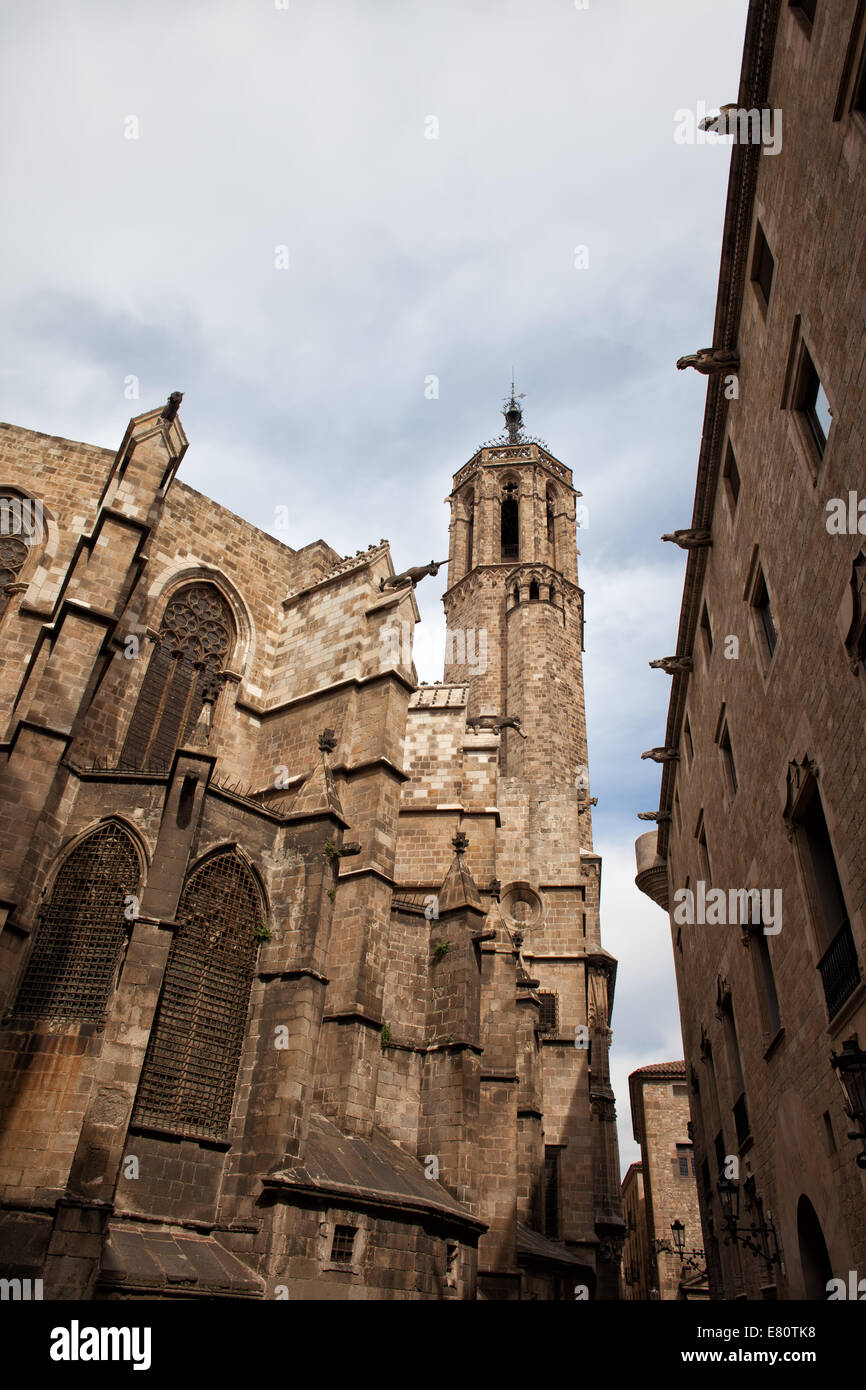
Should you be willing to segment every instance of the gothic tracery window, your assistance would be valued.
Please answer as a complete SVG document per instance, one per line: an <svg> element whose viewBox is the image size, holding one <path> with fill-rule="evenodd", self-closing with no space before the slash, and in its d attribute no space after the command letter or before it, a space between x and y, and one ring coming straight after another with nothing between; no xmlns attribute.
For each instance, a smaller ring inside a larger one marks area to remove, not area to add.
<svg viewBox="0 0 866 1390"><path fill-rule="evenodd" d="M121 757L121 763L136 767L169 763L177 746L191 733L206 698L215 698L219 673L224 666L234 640L234 626L227 604L215 587L206 583L194 583L178 591L169 602L162 620L157 645L151 657L129 728Z"/></svg>
<svg viewBox="0 0 866 1390"><path fill-rule="evenodd" d="M9 587L18 582L33 545L39 537L38 504L9 492L1 492L0 497L0 615L4 611L9 599Z"/></svg>
<svg viewBox="0 0 866 1390"><path fill-rule="evenodd" d="M107 822L92 832L71 851L58 872L47 906L40 914L38 932L14 1008L15 1017L97 1022L104 1019L125 944L126 909L132 895L138 895L141 865L132 837L115 822Z"/></svg>
<svg viewBox="0 0 866 1390"><path fill-rule="evenodd" d="M187 880L176 915L179 926L170 953L159 1004L148 1047L133 1119L134 1123L219 1138L223 1136L229 1123L259 941L267 935L259 893L249 868L233 848L214 855L194 870Z"/></svg>

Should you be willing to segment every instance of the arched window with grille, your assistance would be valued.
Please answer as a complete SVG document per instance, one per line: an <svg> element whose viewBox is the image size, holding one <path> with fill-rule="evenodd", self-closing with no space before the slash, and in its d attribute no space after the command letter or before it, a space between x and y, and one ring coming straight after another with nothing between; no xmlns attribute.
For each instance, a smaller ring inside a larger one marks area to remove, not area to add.
<svg viewBox="0 0 866 1390"><path fill-rule="evenodd" d="M59 868L47 906L42 911L34 945L13 1010L14 1017L97 1022L104 1019L114 989L126 939L126 909L131 895L138 896L142 863L131 835L115 822L105 822L76 845Z"/></svg>
<svg viewBox="0 0 866 1390"><path fill-rule="evenodd" d="M121 764L137 768L169 764L176 748L188 738L201 712L205 698L215 698L218 674L223 669L234 642L235 630L228 605L216 587L207 583L192 583L174 594L165 610L156 647L152 654L131 720L121 757Z"/></svg>
<svg viewBox="0 0 866 1390"><path fill-rule="evenodd" d="M7 490L0 490L0 616L4 612L10 596L9 589L19 581L32 549L42 540L42 516L41 503Z"/></svg>
<svg viewBox="0 0 866 1390"><path fill-rule="evenodd" d="M229 1124L258 948L267 931L261 899L253 874L235 848L212 855L192 872L184 886L176 916L178 928L169 957L163 987L145 1059L133 1120L135 1124L222 1139Z"/></svg>

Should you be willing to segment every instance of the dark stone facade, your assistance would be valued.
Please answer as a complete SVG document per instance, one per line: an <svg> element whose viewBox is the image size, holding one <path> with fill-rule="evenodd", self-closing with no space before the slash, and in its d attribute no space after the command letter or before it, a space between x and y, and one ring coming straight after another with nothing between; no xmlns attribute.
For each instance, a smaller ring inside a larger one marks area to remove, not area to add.
<svg viewBox="0 0 866 1390"><path fill-rule="evenodd" d="M3 711L0 896L0 1261L6 1278L42 1278L45 1298L509 1298L616 1297L621 1218L607 1049L615 965L597 937L598 867L571 762L585 760L578 610L528 603L506 662L519 674L553 623L558 656L572 661L564 703L509 690L533 736L524 753L515 730L467 729L477 675L454 671L449 686L418 687L409 641L417 615L412 586L380 587L394 573L386 541L344 559L319 540L296 552L188 488L175 476L188 444L175 408L134 418L117 452L0 426L0 494L36 521L3 556L1 702ZM575 551L570 477L559 463L562 555ZM552 469L530 455L512 460L528 495ZM528 810L531 789L547 762L548 820ZM539 987L560 992L555 1028L542 1032ZM560 575L548 555L547 580L577 605L576 573ZM498 563L498 622L506 623L508 564ZM505 694L484 689L483 711L506 715ZM534 858L520 850L528 814L533 823ZM579 1024L596 1051L574 1048Z"/></svg>

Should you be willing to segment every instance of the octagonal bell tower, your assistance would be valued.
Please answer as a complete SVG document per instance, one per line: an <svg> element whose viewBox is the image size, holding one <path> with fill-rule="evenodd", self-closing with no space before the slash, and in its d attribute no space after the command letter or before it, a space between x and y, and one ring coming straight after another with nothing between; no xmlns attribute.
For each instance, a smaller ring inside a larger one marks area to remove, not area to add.
<svg viewBox="0 0 866 1390"><path fill-rule="evenodd" d="M470 680L470 714L517 717L522 731L505 730L501 768L509 775L571 784L588 763L582 673L583 593L577 582L576 493L570 471L538 441L524 435L521 409L513 391L505 409L506 430L502 437L481 448L455 476L452 490L448 589L444 597L447 625L445 681Z"/></svg>
<svg viewBox="0 0 866 1390"><path fill-rule="evenodd" d="M577 498L570 470L539 440L524 433L521 407L512 387L502 436L481 447L453 478L448 588L444 596L447 625L445 683L468 684L466 755L494 768L495 804L482 814L496 817L493 839L495 881L502 893L490 910L484 994L484 1063L480 1122L492 1135L501 1133L507 1053L500 1034L508 1010L507 985L496 985L493 961L518 950L517 997L541 1009L534 1044L524 1040L514 1052L520 1084L513 1100L518 1139L517 1209L597 1272L596 1296L617 1298L619 1249L622 1230L617 1139L608 1058L616 962L601 946L599 912L601 863L593 848L583 676L584 597L577 573ZM510 1209L511 1189L488 1193L489 1213ZM468 827L475 774L466 774L461 797ZM537 1047L539 1090L533 1093L525 1072ZM481 1276L487 1256L483 1239L479 1255ZM536 1197L544 1215L531 1216Z"/></svg>

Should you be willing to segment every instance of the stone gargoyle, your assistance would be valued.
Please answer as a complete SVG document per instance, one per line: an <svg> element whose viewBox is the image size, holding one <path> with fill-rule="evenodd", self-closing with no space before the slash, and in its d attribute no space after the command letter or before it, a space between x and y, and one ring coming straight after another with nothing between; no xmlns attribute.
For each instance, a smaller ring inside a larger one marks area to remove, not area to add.
<svg viewBox="0 0 866 1390"><path fill-rule="evenodd" d="M425 577L436 575L440 567L449 564L447 560L440 562L431 562L427 565L412 567L399 574L380 579L379 586L380 591L397 590L410 587L414 589L418 582Z"/></svg>
<svg viewBox="0 0 866 1390"><path fill-rule="evenodd" d="M666 533L661 536L661 540L665 542L671 542L684 549L708 547L712 544L711 531L704 529L682 528L670 533Z"/></svg>
<svg viewBox="0 0 866 1390"><path fill-rule="evenodd" d="M693 658L687 654L680 656L671 656L651 661L647 664L653 669L659 669L669 674L690 672L693 668Z"/></svg>
<svg viewBox="0 0 866 1390"><path fill-rule="evenodd" d="M740 363L739 355L732 349L708 347L700 349L696 352L682 357L676 363L677 370L683 370L692 367L701 374L710 375L725 373L737 373Z"/></svg>
<svg viewBox="0 0 866 1390"><path fill-rule="evenodd" d="M521 737L526 739L528 735L522 730L520 717L513 717L489 715L480 715L467 720L467 727L476 730L481 729L493 731L499 733L506 728L514 728Z"/></svg>
<svg viewBox="0 0 866 1390"><path fill-rule="evenodd" d="M641 753L641 760L650 759L657 763L662 763L668 761L677 761L679 757L678 749L665 747L655 747Z"/></svg>

